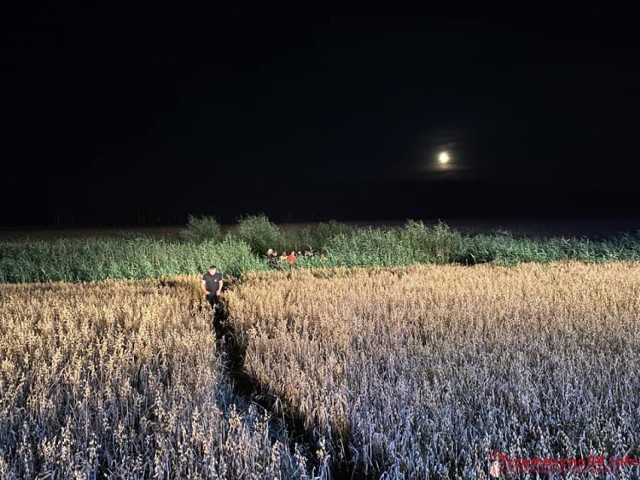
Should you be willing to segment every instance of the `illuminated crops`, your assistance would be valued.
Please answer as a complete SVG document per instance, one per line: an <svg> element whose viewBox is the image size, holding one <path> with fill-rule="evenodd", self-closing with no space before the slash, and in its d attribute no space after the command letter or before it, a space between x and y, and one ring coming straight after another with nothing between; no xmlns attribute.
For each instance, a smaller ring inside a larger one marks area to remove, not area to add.
<svg viewBox="0 0 640 480"><path fill-rule="evenodd" d="M254 405L235 397L217 354L215 337L207 323L208 311L202 311L194 277L162 283L151 281L111 281L88 284L3 285L0 292L0 479L51 478L230 478L259 479L277 476L299 478L307 468L304 456L289 449L282 426Z"/></svg>
<svg viewBox="0 0 640 480"><path fill-rule="evenodd" d="M439 265L396 268L291 270L248 273L225 294L237 338L244 350L244 368L262 389L254 399L271 398L276 412L269 414L233 389L222 352L210 327L196 277L67 284L0 285L0 478L326 478L330 467L349 476L354 467L367 478L486 478L488 453L494 450L513 457L541 458L640 455L640 262L589 264L568 262L542 264L456 266ZM305 445L294 445L279 415L301 420Z"/></svg>
<svg viewBox="0 0 640 480"><path fill-rule="evenodd" d="M425 266L391 270L375 269L298 271L286 274L258 272L246 276L243 286L227 294L233 321L246 346L245 369L281 400L285 410L304 419L335 461L348 460L370 475L398 478L452 477L485 478L488 452L494 450L517 457L585 457L590 454L639 456L640 434L640 268L639 262L586 265L580 263L522 264L515 267L481 266Z"/></svg>

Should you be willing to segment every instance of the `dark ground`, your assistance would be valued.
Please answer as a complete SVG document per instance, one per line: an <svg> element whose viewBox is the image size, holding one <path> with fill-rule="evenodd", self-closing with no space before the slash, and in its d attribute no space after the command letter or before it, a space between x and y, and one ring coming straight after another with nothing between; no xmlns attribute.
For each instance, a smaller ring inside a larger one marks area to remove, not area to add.
<svg viewBox="0 0 640 480"><path fill-rule="evenodd" d="M499 229L509 231L516 236L524 236L540 238L547 238L552 236L602 238L609 237L623 232L634 233L640 230L640 216L623 216L613 217L591 216L503 216L474 218L470 217L441 217L443 221L452 228L466 234L489 233ZM115 238L128 236L138 233L160 237L177 235L184 226L179 224L170 226L106 227L66 227L48 228L38 227L0 228L0 241L15 240L94 237ZM352 225L361 227L372 226L402 226L406 222L399 220L389 220L387 221L366 221L344 222ZM304 223L280 223L281 227L287 229L298 229L314 225L313 221ZM436 225L438 218L424 219L426 225ZM222 229L228 231L234 228L233 224L225 224Z"/></svg>
<svg viewBox="0 0 640 480"><path fill-rule="evenodd" d="M20 186L7 182L0 191L0 227L19 227L31 225L79 227L185 225L189 214L214 216L220 223L231 224L247 214L265 213L275 223L317 222L326 220L381 222L415 219L509 217L640 217L635 187L621 184L616 188L604 186L596 188L576 181L563 184L542 184L535 186L506 182L488 182L475 179L426 181L415 179L377 181L311 178L302 173L298 175L287 174L276 180L267 176L248 178L240 187L235 179L220 178L217 185L209 185L176 175L171 179L147 179L158 187L151 193L143 191L135 178L111 178L105 175L93 182L80 182L73 188L66 188L53 182L29 185L29 193L22 192Z"/></svg>

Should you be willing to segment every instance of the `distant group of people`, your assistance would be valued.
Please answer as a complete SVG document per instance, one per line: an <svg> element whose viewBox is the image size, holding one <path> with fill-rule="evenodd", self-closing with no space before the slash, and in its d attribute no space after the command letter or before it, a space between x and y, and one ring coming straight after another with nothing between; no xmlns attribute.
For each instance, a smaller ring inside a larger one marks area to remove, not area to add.
<svg viewBox="0 0 640 480"><path fill-rule="evenodd" d="M290 265L294 265L298 258L304 258L308 259L313 258L315 254L312 250L307 250L303 253L300 249L299 251L292 250L287 254L286 250L283 249L282 253L279 256L278 251L270 248L267 252L267 263L272 266L276 266L287 263Z"/></svg>
<svg viewBox="0 0 640 480"><path fill-rule="evenodd" d="M220 296L223 289L224 283L223 277L215 265L211 265L204 274L201 279L201 290L214 312L214 320L218 317L221 312L221 300ZM270 266L277 267L284 265L288 265L293 266L299 258L312 259L317 255L313 250L298 251L292 250L288 253L283 249L281 254L276 250L270 248L267 252L267 261ZM319 260L325 260L324 254L319 254Z"/></svg>
<svg viewBox="0 0 640 480"><path fill-rule="evenodd" d="M213 312L213 324L217 334L223 334L225 308L221 296L225 284L222 273L218 271L216 265L211 265L203 275L200 281L200 289L206 300ZM299 259L304 258L306 261L317 257L320 262L327 260L324 253L315 252L310 249L304 251L300 250L296 251L292 249L288 254L284 248L281 253L276 250L269 248L266 253L268 265L274 268L281 268L285 266L293 267Z"/></svg>

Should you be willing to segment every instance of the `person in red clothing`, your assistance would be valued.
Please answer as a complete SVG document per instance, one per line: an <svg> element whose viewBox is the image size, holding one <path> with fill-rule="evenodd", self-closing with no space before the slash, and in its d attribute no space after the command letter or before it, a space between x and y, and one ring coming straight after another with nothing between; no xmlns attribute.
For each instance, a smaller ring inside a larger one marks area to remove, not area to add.
<svg viewBox="0 0 640 480"><path fill-rule="evenodd" d="M287 260L291 265L295 264L296 260L296 256L295 251L291 251L289 255L287 256Z"/></svg>

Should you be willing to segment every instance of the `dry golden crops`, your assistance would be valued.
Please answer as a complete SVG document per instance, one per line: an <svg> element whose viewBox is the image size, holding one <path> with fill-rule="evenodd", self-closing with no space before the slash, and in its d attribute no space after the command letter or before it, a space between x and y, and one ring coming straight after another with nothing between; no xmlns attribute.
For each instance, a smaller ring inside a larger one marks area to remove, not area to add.
<svg viewBox="0 0 640 480"><path fill-rule="evenodd" d="M165 283L154 281L112 281L82 284L1 285L0 295L0 479L49 478L267 478L300 477L307 469L306 458L296 451L292 453L278 423L262 410L235 396L216 351L216 341L207 320L211 313L203 307L195 278L184 277Z"/></svg>
<svg viewBox="0 0 640 480"><path fill-rule="evenodd" d="M227 294L232 320L246 347L245 369L281 400L286 411L303 419L334 458L348 458L367 473L393 478L485 478L488 452L495 450L516 457L541 458L640 455L640 263L581 264L580 263L524 264L515 267L479 266L425 266L388 270L377 269L254 273L246 276L243 286Z"/></svg>
<svg viewBox="0 0 640 480"><path fill-rule="evenodd" d="M286 413L301 419L318 442L312 447L320 465L346 460L373 478L486 477L487 453L494 450L519 458L585 457L590 454L638 456L640 441L640 263L557 263L498 267L426 266L397 269L348 269L253 273L225 294L237 334L246 349L243 368L265 389L270 390ZM314 473L301 449L293 447L278 420L233 392L194 276L165 281L112 281L81 284L2 285L0 293L0 478L307 478L327 474L326 468Z"/></svg>

